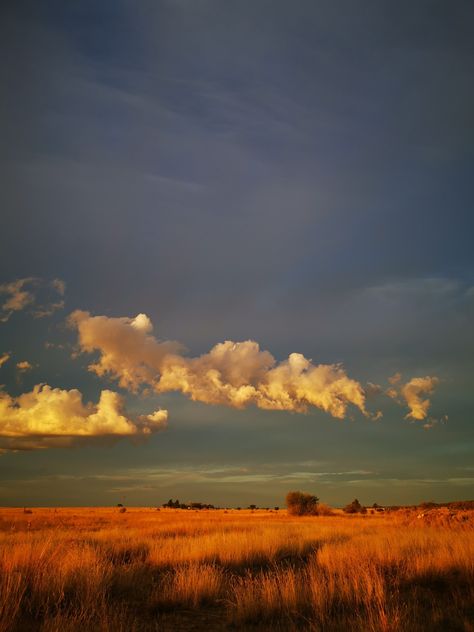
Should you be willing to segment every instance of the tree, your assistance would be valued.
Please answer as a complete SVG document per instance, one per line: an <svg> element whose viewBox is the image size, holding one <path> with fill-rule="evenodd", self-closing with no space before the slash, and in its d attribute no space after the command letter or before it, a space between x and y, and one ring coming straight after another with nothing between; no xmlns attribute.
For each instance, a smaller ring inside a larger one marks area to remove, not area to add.
<svg viewBox="0 0 474 632"><path fill-rule="evenodd" d="M362 506L358 500L359 499L354 499L352 502L344 507L343 510L346 513L352 514L357 513L366 513L366 509Z"/></svg>
<svg viewBox="0 0 474 632"><path fill-rule="evenodd" d="M290 491L286 497L286 502L289 514L294 515L317 515L317 506L319 501L318 497L305 492L295 491Z"/></svg>

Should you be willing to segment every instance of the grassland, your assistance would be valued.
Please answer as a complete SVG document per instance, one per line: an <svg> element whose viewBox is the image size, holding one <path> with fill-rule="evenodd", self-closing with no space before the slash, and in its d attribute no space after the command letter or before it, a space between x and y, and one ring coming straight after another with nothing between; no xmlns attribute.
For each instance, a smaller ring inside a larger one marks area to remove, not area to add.
<svg viewBox="0 0 474 632"><path fill-rule="evenodd" d="M229 630L390 631L474 631L474 512L431 510L423 516L411 509L363 516L291 517L284 511L200 511L141 509L78 509L35 509L29 514L20 509L0 509L0 632L108 631L112 632Z"/></svg>

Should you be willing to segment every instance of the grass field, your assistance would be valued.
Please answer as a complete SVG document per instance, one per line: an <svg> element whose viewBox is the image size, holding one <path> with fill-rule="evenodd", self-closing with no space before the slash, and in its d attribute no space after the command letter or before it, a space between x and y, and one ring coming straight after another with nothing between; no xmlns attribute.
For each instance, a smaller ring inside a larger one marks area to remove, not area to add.
<svg viewBox="0 0 474 632"><path fill-rule="evenodd" d="M424 515L408 510L359 516L291 517L284 511L201 511L141 509L79 509L33 509L31 514L19 509L0 509L0 632L47 631L115 632L213 630L412 631L474 631L474 512L433 510Z"/></svg>

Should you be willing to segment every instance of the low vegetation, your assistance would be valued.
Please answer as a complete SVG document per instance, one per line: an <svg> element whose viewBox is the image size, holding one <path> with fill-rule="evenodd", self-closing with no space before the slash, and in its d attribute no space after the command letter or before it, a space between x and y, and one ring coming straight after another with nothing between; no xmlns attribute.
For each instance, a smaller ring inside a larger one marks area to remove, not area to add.
<svg viewBox="0 0 474 632"><path fill-rule="evenodd" d="M287 494L286 501L289 515L317 515L319 499L315 496L308 493L297 491L292 491Z"/></svg>
<svg viewBox="0 0 474 632"><path fill-rule="evenodd" d="M26 514L23 509L0 509L0 632L111 632L227 630L402 632L474 630L474 512L470 510L433 507L380 511L373 507L365 514L323 509L331 515L292 515L283 510L216 510L144 509L115 507L110 509L35 509Z"/></svg>

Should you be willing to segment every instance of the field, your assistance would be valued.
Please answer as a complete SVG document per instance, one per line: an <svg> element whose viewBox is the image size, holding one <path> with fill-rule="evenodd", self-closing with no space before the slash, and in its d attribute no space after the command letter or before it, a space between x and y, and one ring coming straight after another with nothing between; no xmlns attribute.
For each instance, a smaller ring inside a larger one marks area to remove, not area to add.
<svg viewBox="0 0 474 632"><path fill-rule="evenodd" d="M81 509L0 509L0 632L107 631L111 632L228 630L417 631L474 631L474 512L437 509L423 514L408 510L353 516L291 517L283 511L132 509L120 513L119 508Z"/></svg>

